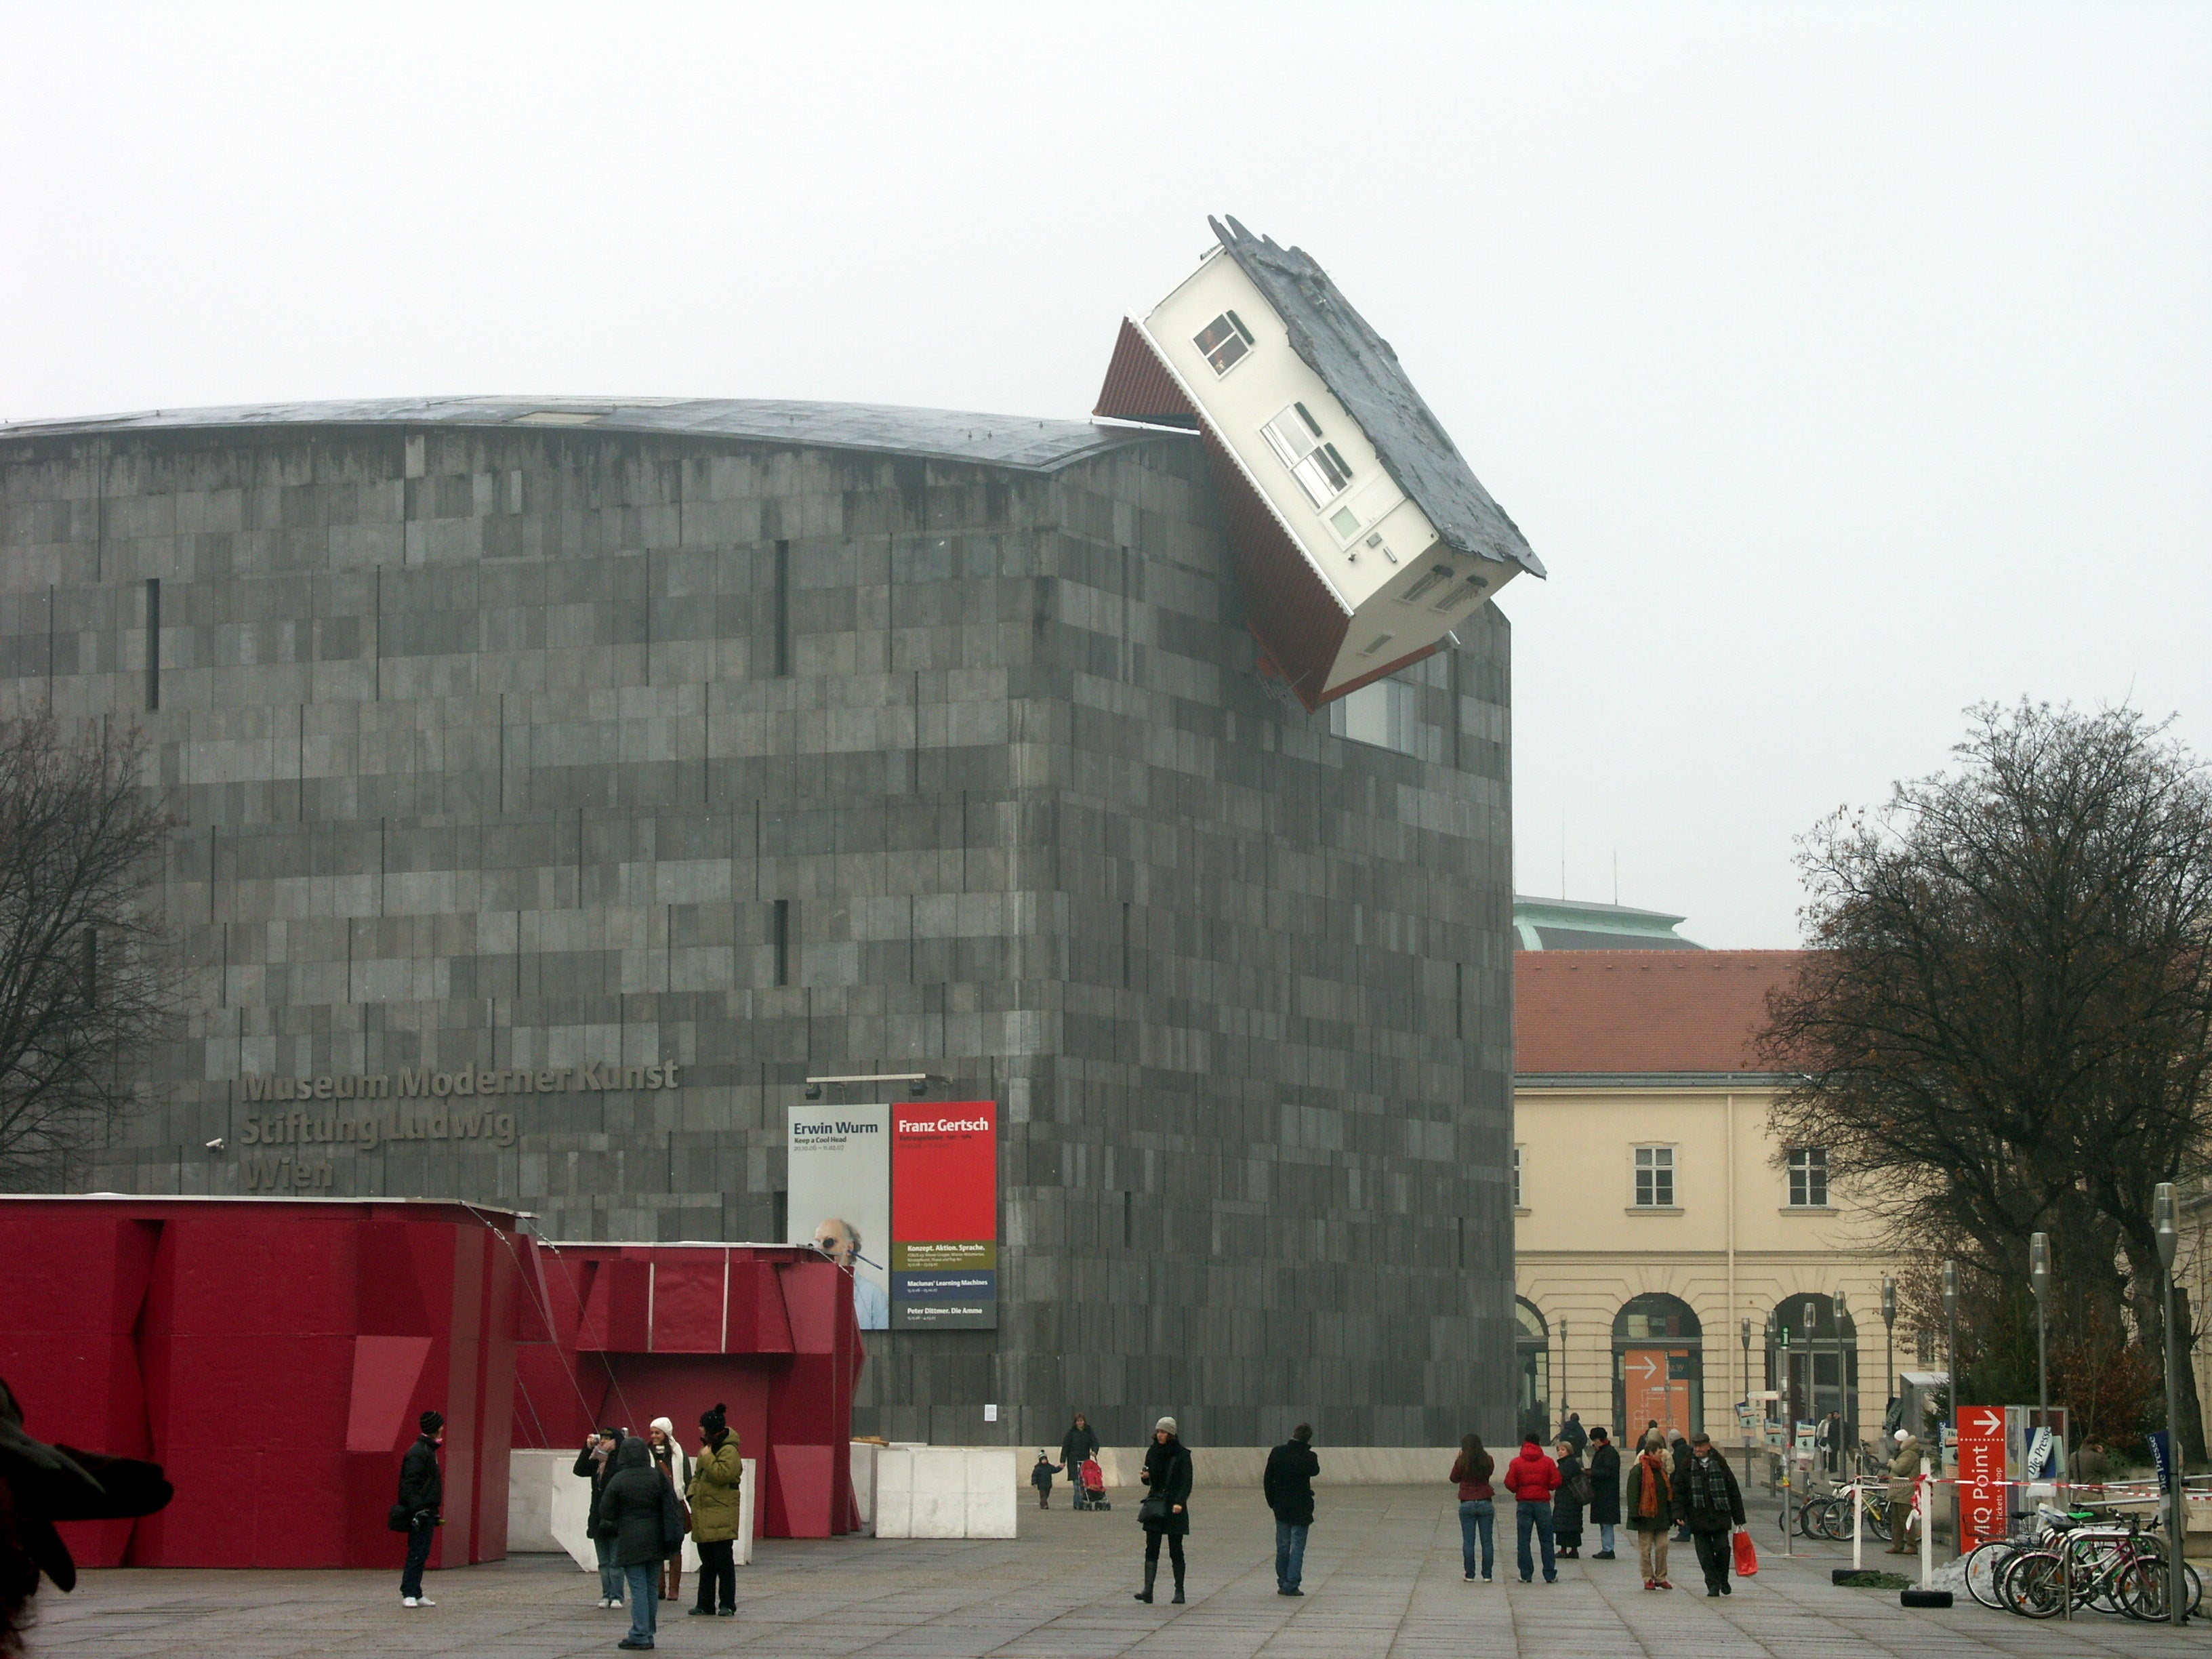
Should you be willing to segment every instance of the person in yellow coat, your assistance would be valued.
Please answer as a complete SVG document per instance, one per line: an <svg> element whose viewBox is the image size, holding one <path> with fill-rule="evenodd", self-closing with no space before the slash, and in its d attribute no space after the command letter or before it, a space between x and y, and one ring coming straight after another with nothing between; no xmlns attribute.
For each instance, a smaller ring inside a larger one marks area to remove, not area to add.
<svg viewBox="0 0 2212 1659"><path fill-rule="evenodd" d="M735 1579L733 1547L741 1526L742 1465L739 1437L727 1427L726 1404L718 1403L701 1416L702 1449L693 1464L687 1495L691 1511L691 1534L698 1547L701 1559L697 1602L689 1611L692 1616L735 1615Z"/></svg>

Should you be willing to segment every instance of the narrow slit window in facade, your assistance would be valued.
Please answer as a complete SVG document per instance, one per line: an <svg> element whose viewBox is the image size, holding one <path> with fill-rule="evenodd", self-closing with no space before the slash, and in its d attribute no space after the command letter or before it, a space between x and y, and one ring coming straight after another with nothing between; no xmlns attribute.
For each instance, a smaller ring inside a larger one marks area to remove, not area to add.
<svg viewBox="0 0 2212 1659"><path fill-rule="evenodd" d="M160 578L148 578L145 584L146 670L146 707L149 711L160 708L161 653L161 585Z"/></svg>

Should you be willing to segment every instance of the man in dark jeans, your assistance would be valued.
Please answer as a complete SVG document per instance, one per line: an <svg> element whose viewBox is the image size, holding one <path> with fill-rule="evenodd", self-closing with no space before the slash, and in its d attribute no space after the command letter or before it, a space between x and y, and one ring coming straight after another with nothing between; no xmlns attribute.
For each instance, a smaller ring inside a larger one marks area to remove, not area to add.
<svg viewBox="0 0 2212 1659"><path fill-rule="evenodd" d="M1310 1444L1313 1431L1308 1424L1299 1424L1289 1441L1271 1449L1263 1476L1263 1494L1276 1519L1278 1595L1301 1597L1303 1560L1308 1534L1315 1516L1315 1499L1311 1483L1320 1467Z"/></svg>
<svg viewBox="0 0 2212 1659"><path fill-rule="evenodd" d="M402 1606L410 1608L436 1605L422 1593L422 1577L440 1520L442 1500L442 1478L437 1450L442 1445L444 1418L435 1410L425 1410L418 1418L419 1436L404 1456L398 1483L397 1504L410 1518L407 1552L401 1584Z"/></svg>
<svg viewBox="0 0 2212 1659"><path fill-rule="evenodd" d="M1689 1529L1706 1583L1708 1597L1731 1595L1732 1531L1746 1524L1746 1513L1737 1478L1708 1434L1701 1431L1690 1440L1689 1455L1674 1474L1672 1497L1674 1516Z"/></svg>

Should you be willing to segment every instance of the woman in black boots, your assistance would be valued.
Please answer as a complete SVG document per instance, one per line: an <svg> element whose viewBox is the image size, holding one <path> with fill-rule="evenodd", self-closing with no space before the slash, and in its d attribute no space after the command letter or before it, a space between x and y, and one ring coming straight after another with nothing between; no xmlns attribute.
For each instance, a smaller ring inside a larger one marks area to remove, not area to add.
<svg viewBox="0 0 2212 1659"><path fill-rule="evenodd" d="M1176 1419L1164 1416L1158 1421L1140 1477L1149 1492L1139 1505L1139 1519L1146 1536L1144 1587L1134 1597L1141 1602L1152 1603L1162 1537L1167 1538L1175 1586L1173 1602L1184 1603L1185 1559L1182 1540L1189 1530L1188 1504L1193 1482L1193 1456L1178 1439Z"/></svg>

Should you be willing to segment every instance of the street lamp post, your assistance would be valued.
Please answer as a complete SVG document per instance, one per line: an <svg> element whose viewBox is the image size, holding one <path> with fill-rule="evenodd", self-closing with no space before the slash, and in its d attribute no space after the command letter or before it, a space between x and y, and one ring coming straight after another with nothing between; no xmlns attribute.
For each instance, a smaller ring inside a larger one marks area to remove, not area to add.
<svg viewBox="0 0 2212 1659"><path fill-rule="evenodd" d="M2047 1361L2047 1294L2051 1275L2048 1234L2038 1231L2030 1236L2030 1285L2036 1299L2038 1317L2039 1407L2037 1427L2048 1432ZM2047 1473L2051 1460L2046 1459L2045 1468ZM2027 1472L2032 1479L2036 1472L2031 1468ZM2034 1442L2031 1436L2030 1452Z"/></svg>
<svg viewBox="0 0 2212 1659"><path fill-rule="evenodd" d="M1951 1441L1956 1443L1958 1401L1957 1398L1960 1384L1956 1352L1956 1316L1959 1297L1959 1277L1956 1260L1946 1259L1942 1269L1942 1296L1947 1323L1947 1415Z"/></svg>
<svg viewBox="0 0 2212 1659"><path fill-rule="evenodd" d="M1843 1432L1847 1427L1853 1431L1853 1443L1856 1444L1856 1420L1850 1390L1850 1365L1847 1357L1844 1326L1848 1315L1847 1292L1839 1288L1835 1294L1832 1304L1838 1363L1838 1421L1836 1450L1838 1475L1843 1473Z"/></svg>
<svg viewBox="0 0 2212 1659"><path fill-rule="evenodd" d="M2168 1496L2168 1606L2170 1623L2185 1624L2187 1610L2183 1558L2186 1547L2182 1458L2178 1409L2177 1359L2179 1350L2174 1316L2174 1269L2178 1248L2175 1187L2164 1182L2154 1188L2154 1220L2156 1240L2163 1270L2163 1309L2165 1346L2164 1380L2166 1412Z"/></svg>
<svg viewBox="0 0 2212 1659"><path fill-rule="evenodd" d="M1744 1467L1747 1476L1750 1469L1752 1446L1751 1379L1748 1366L1748 1351L1751 1336L1751 1324L1747 1316L1742 1316L1740 1322L1742 1367L1741 1406L1740 1409L1740 1421L1745 1435L1744 1449Z"/></svg>
<svg viewBox="0 0 2212 1659"><path fill-rule="evenodd" d="M1894 1280L1886 1277L1881 1282L1880 1310L1885 1324L1885 1375L1884 1384L1887 1397L1885 1402L1885 1426L1888 1403L1898 1400L1901 1395L1894 1370L1893 1354L1893 1339L1897 1312L1896 1287Z"/></svg>

